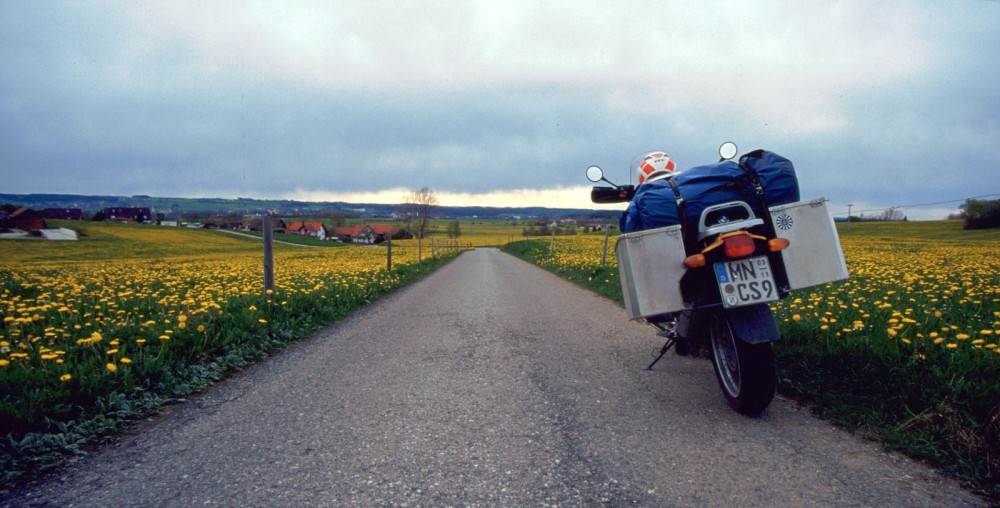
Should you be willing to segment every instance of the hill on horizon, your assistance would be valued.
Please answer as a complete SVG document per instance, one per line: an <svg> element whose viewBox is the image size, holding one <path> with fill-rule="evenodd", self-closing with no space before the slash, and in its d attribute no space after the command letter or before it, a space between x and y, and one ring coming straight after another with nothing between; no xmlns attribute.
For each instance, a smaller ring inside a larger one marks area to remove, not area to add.
<svg viewBox="0 0 1000 508"><path fill-rule="evenodd" d="M162 213L165 217L200 216L240 216L262 214L268 212L281 215L315 216L338 215L365 217L389 217L397 210L398 205L392 204L335 202L318 202L291 200L274 200L247 198L186 198L156 197L144 195L128 196L96 196L65 194L0 194L0 204L10 204L34 209L57 208L79 208L90 215L108 207L148 207L154 215ZM533 207L435 206L435 216L450 218L564 217L568 216L617 217L619 211L609 210Z"/></svg>

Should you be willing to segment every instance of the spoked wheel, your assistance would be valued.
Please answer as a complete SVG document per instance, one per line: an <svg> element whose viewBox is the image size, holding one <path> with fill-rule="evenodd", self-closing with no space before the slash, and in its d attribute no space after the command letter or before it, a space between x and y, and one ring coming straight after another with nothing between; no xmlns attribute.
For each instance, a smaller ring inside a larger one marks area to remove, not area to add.
<svg viewBox="0 0 1000 508"><path fill-rule="evenodd" d="M770 343L750 344L736 338L724 313L716 312L711 315L709 325L714 369L720 386L730 407L742 414L750 416L757 416L767 407L773 398L776 387L776 376L773 352Z"/></svg>

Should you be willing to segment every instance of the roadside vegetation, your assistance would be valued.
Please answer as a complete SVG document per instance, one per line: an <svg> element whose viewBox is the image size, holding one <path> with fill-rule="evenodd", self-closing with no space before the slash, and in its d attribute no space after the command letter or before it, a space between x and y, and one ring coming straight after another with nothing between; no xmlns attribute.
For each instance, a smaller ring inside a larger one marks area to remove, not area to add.
<svg viewBox="0 0 1000 508"><path fill-rule="evenodd" d="M308 335L388 293L427 274L459 253L458 248L438 250L433 259L428 251L418 264L415 248L394 247L392 271L387 271L386 248L327 243L332 248L313 248L276 244L274 251L275 291L264 295L261 241L257 239L204 230L91 222L68 224L83 233L76 242L6 241L0 264L0 489L0 493L125 428L132 421L157 411L163 405L178 401Z"/></svg>
<svg viewBox="0 0 1000 508"><path fill-rule="evenodd" d="M960 221L837 224L851 278L843 282L798 291L773 306L783 337L775 346L780 392L810 406L817 414L849 430L881 442L886 449L902 451L964 481L996 502L1000 502L1000 230L965 231ZM521 241L505 246L505 250L623 304L612 237L605 265L600 264L604 236L590 235L556 239L553 250L549 241Z"/></svg>

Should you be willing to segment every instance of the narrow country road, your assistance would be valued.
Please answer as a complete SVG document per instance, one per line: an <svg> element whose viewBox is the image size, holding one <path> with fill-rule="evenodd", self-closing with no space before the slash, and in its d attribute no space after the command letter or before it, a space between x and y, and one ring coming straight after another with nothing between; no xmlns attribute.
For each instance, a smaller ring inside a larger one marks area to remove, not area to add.
<svg viewBox="0 0 1000 508"><path fill-rule="evenodd" d="M141 424L134 432L101 451L81 459L3 500L11 506L462 506L978 506L986 503L921 465L835 429L780 397L760 419L745 418L729 410L720 394L709 361L670 355L652 371L642 370L661 343L649 326L628 322L621 307L492 248L465 253L434 274L338 324L293 345L280 354Z"/></svg>

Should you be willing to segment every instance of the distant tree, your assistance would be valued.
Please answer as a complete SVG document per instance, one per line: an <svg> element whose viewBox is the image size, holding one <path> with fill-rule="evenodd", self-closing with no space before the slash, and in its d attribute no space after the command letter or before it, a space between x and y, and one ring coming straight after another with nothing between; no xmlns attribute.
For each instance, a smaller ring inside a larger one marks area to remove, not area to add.
<svg viewBox="0 0 1000 508"><path fill-rule="evenodd" d="M106 219L105 213L103 211L99 211L92 216L92 221L105 221Z"/></svg>
<svg viewBox="0 0 1000 508"><path fill-rule="evenodd" d="M964 229L979 229L996 228L1000 227L1000 200L981 201L974 199L968 199L964 204L960 205L965 222Z"/></svg>
<svg viewBox="0 0 1000 508"><path fill-rule="evenodd" d="M347 222L346 223L347 216L342 212L332 212L330 215L331 227L342 227L346 226Z"/></svg>
<svg viewBox="0 0 1000 508"><path fill-rule="evenodd" d="M403 203L397 207L403 220L406 230L415 231L422 239L425 235L434 206L438 206L438 201L433 192L429 187L424 187L408 194L403 197Z"/></svg>
<svg viewBox="0 0 1000 508"><path fill-rule="evenodd" d="M905 215L900 211L898 207L891 207L884 210L882 214L878 219L880 221L901 221L906 219Z"/></svg>
<svg viewBox="0 0 1000 508"><path fill-rule="evenodd" d="M456 239L460 237L461 231L460 223L457 219L448 223L447 232L448 237L452 239Z"/></svg>

